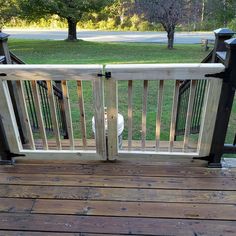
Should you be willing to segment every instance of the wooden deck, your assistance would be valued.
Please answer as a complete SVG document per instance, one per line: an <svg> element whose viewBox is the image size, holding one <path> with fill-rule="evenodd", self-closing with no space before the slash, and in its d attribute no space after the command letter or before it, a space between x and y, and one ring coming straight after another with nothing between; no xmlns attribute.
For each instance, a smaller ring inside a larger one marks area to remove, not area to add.
<svg viewBox="0 0 236 236"><path fill-rule="evenodd" d="M156 159L150 158L143 159L141 158L123 159L113 163L107 163L95 161L86 162L73 160L62 161L18 160L15 166L0 166L0 236L14 236L18 235L35 236L47 235L58 236L67 236L78 235L83 236L110 235L178 235L184 236L221 235L236 235L236 168L232 168L227 165L222 169L208 169L205 162L188 158L165 157Z"/></svg>

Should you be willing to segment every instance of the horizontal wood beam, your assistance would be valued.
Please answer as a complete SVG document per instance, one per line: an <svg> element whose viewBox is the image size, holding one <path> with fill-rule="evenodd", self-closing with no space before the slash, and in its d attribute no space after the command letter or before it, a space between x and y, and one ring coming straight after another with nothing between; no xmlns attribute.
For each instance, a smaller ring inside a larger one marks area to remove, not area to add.
<svg viewBox="0 0 236 236"><path fill-rule="evenodd" d="M0 76L0 80L4 79L5 80L30 80L28 81L35 80L55 80L59 81L64 80L92 80L96 76L102 71L102 65L1 65L0 74L2 75L6 74L8 76Z"/></svg>
<svg viewBox="0 0 236 236"><path fill-rule="evenodd" d="M206 80L206 74L215 74L223 72L225 68L223 64L184 64L132 64L106 65L106 71L110 71L112 75L112 79L119 80L191 80ZM214 77L207 77L208 79Z"/></svg>

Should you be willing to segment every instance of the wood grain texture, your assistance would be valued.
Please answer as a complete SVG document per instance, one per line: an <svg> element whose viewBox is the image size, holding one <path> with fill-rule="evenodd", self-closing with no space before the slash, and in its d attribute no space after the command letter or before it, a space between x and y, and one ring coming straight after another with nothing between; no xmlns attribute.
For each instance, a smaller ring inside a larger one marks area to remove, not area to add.
<svg viewBox="0 0 236 236"><path fill-rule="evenodd" d="M101 65L50 65L46 64L42 65L29 65L25 64L18 65L16 64L12 65L1 65L1 73L6 73L10 80L52 80L60 81L65 80L91 80L99 73L101 73L103 66Z"/></svg>
<svg viewBox="0 0 236 236"><path fill-rule="evenodd" d="M118 232L121 234L158 235L174 235L185 235L196 235L200 233L203 235L214 235L235 235L236 231L236 226L234 221L221 221L217 220L213 221L186 220L172 219L157 219L137 218L117 217L113 217L79 216L67 216L65 222L65 216L61 215L53 215L27 214L10 214L2 213L0 221L0 227L2 230L11 228L13 230L18 230L64 232L81 232L85 233L87 232L92 233L94 232L104 234L114 234Z"/></svg>
<svg viewBox="0 0 236 236"><path fill-rule="evenodd" d="M82 135L83 147L85 150L87 146L87 142L86 125L86 121L84 105L83 90L83 86L82 81L78 80L80 81L77 81L77 88L78 100L80 112L80 117L81 129Z"/></svg>
<svg viewBox="0 0 236 236"><path fill-rule="evenodd" d="M132 137L133 129L132 131L133 121L133 82L134 81L130 80L128 82L128 149L129 151L132 147Z"/></svg>
<svg viewBox="0 0 236 236"><path fill-rule="evenodd" d="M52 81L47 81L47 90L49 101L50 111L52 122L53 131L56 141L56 148L59 150L63 149L62 148L60 134L58 119L57 114L55 101L53 87Z"/></svg>
<svg viewBox="0 0 236 236"><path fill-rule="evenodd" d="M64 106L65 110L66 125L68 134L68 136L70 143L70 149L73 150L74 150L74 138L73 129L72 118L70 105L70 101L68 88L67 81L62 81L61 86L62 84L63 101Z"/></svg>
<svg viewBox="0 0 236 236"><path fill-rule="evenodd" d="M197 203L206 203L211 204L215 203L226 204L235 204L236 191L218 191L196 190L185 190L143 189L139 189L111 188L89 187L75 187L53 186L33 186L25 185L21 186L15 185L0 185L0 198L27 198L38 199L42 198L47 199L57 199L80 200L117 201L127 201L127 200L135 202L165 202L188 203L194 202Z"/></svg>
<svg viewBox="0 0 236 236"><path fill-rule="evenodd" d="M35 111L37 116L39 129L41 138L43 143L43 148L46 150L48 150L48 145L47 136L46 134L44 120L42 111L40 95L39 94L39 90L38 86L37 81L32 80L31 83L32 87L33 97L35 107Z"/></svg>
<svg viewBox="0 0 236 236"><path fill-rule="evenodd" d="M131 176L110 176L102 175L104 176L94 175L64 175L60 174L56 175L48 174L28 174L0 173L0 184L28 185L49 186L64 186L93 187L103 187L136 188L161 189L175 189L210 190L236 190L235 178L190 178L186 181L186 177L153 177Z"/></svg>
<svg viewBox="0 0 236 236"><path fill-rule="evenodd" d="M225 67L221 64L122 64L118 65L106 65L106 69L112 73L113 79L118 80L133 80L135 77L135 80L144 80L144 78L147 80L189 80L191 77L191 80L206 80L205 74L213 74L223 72Z"/></svg>
<svg viewBox="0 0 236 236"><path fill-rule="evenodd" d="M107 79L109 80L105 80L105 85L106 89L105 90L107 93L106 97L107 115L107 131L106 129L107 137L107 156L108 160L116 160L118 157L118 125L117 127L118 119L118 100L117 81L111 80L113 79Z"/></svg>
<svg viewBox="0 0 236 236"><path fill-rule="evenodd" d="M132 165L131 163L126 165L113 165L113 163L101 163L93 165L75 164L64 164L62 165L58 164L41 166L37 165L27 165L5 166L0 166L0 173L17 173L40 174L48 174L48 173L57 175L63 173L63 175L96 175L117 176L147 176L151 177L155 176L172 177L189 177L200 178L204 177L217 178L236 178L236 171L229 169L224 170L218 169L209 169L201 167L185 167L166 165L158 165L154 166L145 164L143 165Z"/></svg>
<svg viewBox="0 0 236 236"><path fill-rule="evenodd" d="M105 123L104 104L104 83L102 79L98 78L93 80L93 94L94 104L94 108L95 114L94 112L95 128L95 132L96 150L98 155L101 160L106 160L107 158L106 145Z"/></svg>
<svg viewBox="0 0 236 236"><path fill-rule="evenodd" d="M26 99L24 91L24 86L22 81L16 81L16 84L17 92L19 100L18 102L21 115L22 119L22 121L24 124L25 131L27 139L27 143L29 144L30 149L35 150L35 146L33 134L31 126L30 121L29 115L27 110Z"/></svg>
<svg viewBox="0 0 236 236"><path fill-rule="evenodd" d="M158 86L159 90L158 91L157 106L156 123L156 151L158 151L160 146L160 142L161 126L161 122L162 108L163 100L164 86L164 82L165 81L162 80L158 81Z"/></svg>
<svg viewBox="0 0 236 236"><path fill-rule="evenodd" d="M177 115L178 100L179 94L180 81L177 80L175 83L173 98L172 109L171 119L170 132L170 140L169 138L170 142L169 151L171 152L173 151L174 143L175 131Z"/></svg>
<svg viewBox="0 0 236 236"><path fill-rule="evenodd" d="M158 218L181 219L201 219L205 220L209 219L222 220L236 220L236 207L234 204L230 205L224 204L213 204L179 203L164 203L134 202L100 201L87 201L77 200L79 201L72 200L68 202L67 200L48 200L40 199L36 200L31 212L38 214L55 214L95 216L108 216L129 217L133 217Z"/></svg>
<svg viewBox="0 0 236 236"><path fill-rule="evenodd" d="M190 91L188 103L187 115L186 120L185 127L184 140L183 147L183 151L188 151L188 147L190 132L192 117L194 102L196 90L196 87L197 81L192 80L190 86Z"/></svg>
<svg viewBox="0 0 236 236"><path fill-rule="evenodd" d="M75 233L55 232L42 232L24 231L14 231L6 230L8 231L0 230L0 236L101 236L104 234L88 233ZM105 234L108 236L125 236L127 235L119 234ZM138 236L133 234L132 234L134 236Z"/></svg>
<svg viewBox="0 0 236 236"><path fill-rule="evenodd" d="M146 145L146 137L147 123L146 125L147 121L147 107L148 91L148 80L144 80L143 87L143 93L142 110L142 135L141 133L142 139L141 144L142 150L144 150Z"/></svg>
<svg viewBox="0 0 236 236"><path fill-rule="evenodd" d="M7 142L9 146L10 151L14 153L18 153L22 149L22 145L19 132L17 125L16 118L14 114L14 111L7 83L7 81L0 81L0 92L1 96L0 103L0 112L2 125L4 129L6 136Z"/></svg>
<svg viewBox="0 0 236 236"><path fill-rule="evenodd" d="M221 79L218 79L214 80L209 80L207 86L205 94L204 105L203 103L202 114L201 125L199 135L198 151L200 156L207 156L209 155L212 141L217 112L219 101L220 96L219 95L221 91L222 85L222 81Z"/></svg>

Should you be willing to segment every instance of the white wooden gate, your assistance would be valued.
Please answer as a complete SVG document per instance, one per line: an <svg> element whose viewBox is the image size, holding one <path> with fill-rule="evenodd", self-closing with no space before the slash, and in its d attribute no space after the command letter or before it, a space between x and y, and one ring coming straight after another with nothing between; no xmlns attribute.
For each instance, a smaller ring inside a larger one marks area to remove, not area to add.
<svg viewBox="0 0 236 236"><path fill-rule="evenodd" d="M21 154L30 157L76 157L84 159L114 160L122 156L147 156L170 155L205 156L209 155L222 81L208 75L219 73L224 70L224 66L220 64L147 64L143 65L108 65L104 67L100 65L1 65L0 70L0 114L11 153ZM207 87L204 97L201 120L201 130L193 148L190 144L190 127L197 80L207 80ZM187 119L185 125L185 135L182 141L174 140L178 101L179 85L185 80L191 80L191 85L188 103ZM96 130L94 140L88 142L94 143L94 147L89 146L86 137L86 125L84 103L82 82L91 81L92 85L93 107L88 108L94 111L95 123ZM127 140L123 139L123 147L119 150L118 143L117 121L119 102L118 85L127 81L127 116L125 120L127 132ZM58 120L52 88L54 81L61 81L64 100L66 122L68 133L67 147L65 147L59 131ZM50 108L50 115L53 122L53 132L54 146L50 146L45 128L40 98L37 84L37 80L46 81ZM165 103L163 97L165 93L164 87L168 81L173 81L174 86L171 113L169 133L169 140L161 141L162 125L162 114ZM70 97L76 95L69 92L68 85L71 81L76 82L77 98L79 102L78 108L81 114L82 138L80 146L76 146L74 135ZM146 141L147 133L147 109L149 104L148 95L149 81L156 81L157 91L155 96L156 102L155 139ZM22 144L8 87L7 81L16 81L16 92L19 98L18 104L22 113L28 138L28 147ZM140 81L143 85L141 96L142 100L141 123L141 140L133 140L134 105L133 98L134 93L133 86L136 81ZM26 98L22 81L30 81L32 87L35 107L39 125L39 137L35 136L31 127ZM107 127L105 131L105 121L104 110L107 106ZM37 146L36 139L40 139L41 147Z"/></svg>

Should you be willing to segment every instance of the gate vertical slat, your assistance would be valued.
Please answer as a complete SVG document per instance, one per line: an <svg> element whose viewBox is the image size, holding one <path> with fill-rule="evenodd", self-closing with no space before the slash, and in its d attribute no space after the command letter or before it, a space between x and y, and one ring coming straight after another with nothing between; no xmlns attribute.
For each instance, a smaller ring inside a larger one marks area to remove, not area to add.
<svg viewBox="0 0 236 236"><path fill-rule="evenodd" d="M159 88L157 102L157 106L156 123L156 151L160 150L159 149L160 143L161 125L161 119L163 102L164 86L164 80L161 80L157 82L159 84Z"/></svg>
<svg viewBox="0 0 236 236"><path fill-rule="evenodd" d="M45 125L44 123L42 110L40 102L39 88L38 87L37 81L31 81L32 85L32 89L34 102L35 107L36 115L38 119L38 122L40 133L42 140L43 144L43 148L46 150L48 150L48 144L47 137L45 129Z"/></svg>
<svg viewBox="0 0 236 236"><path fill-rule="evenodd" d="M105 126L104 107L104 83L103 79L99 77L100 78L95 78L93 81L93 92L94 106L95 132L96 150L98 155L99 155L101 160L107 160L106 140L105 131Z"/></svg>
<svg viewBox="0 0 236 236"><path fill-rule="evenodd" d="M61 150L62 148L61 143L60 132L58 120L56 108L56 104L55 101L53 88L52 81L47 81L47 90L49 101L50 112L51 116L53 132L56 139L56 146L58 150Z"/></svg>
<svg viewBox="0 0 236 236"><path fill-rule="evenodd" d="M132 132L133 130L132 131L133 119L133 100L132 102L133 96L133 82L134 81L130 80L128 82L128 150L131 150L132 146Z"/></svg>
<svg viewBox="0 0 236 236"><path fill-rule="evenodd" d="M141 144L142 150L144 150L146 145L146 137L147 123L146 125L147 121L147 107L148 91L148 80L144 80L143 87L143 97L142 114L142 137Z"/></svg>
<svg viewBox="0 0 236 236"><path fill-rule="evenodd" d="M16 119L14 114L14 110L12 104L10 95L7 83L7 81L0 81L0 94L2 95L0 101L0 111L1 119L8 145L10 152L18 153L21 151L22 147L21 140L17 125Z"/></svg>
<svg viewBox="0 0 236 236"><path fill-rule="evenodd" d="M16 86L19 99L18 103L19 103L22 115L24 118L24 122L26 130L28 144L29 144L31 149L34 150L35 150L35 144L33 136L33 134L32 130L28 113L27 109L26 100L23 87L23 82L21 81L16 81Z"/></svg>
<svg viewBox="0 0 236 236"><path fill-rule="evenodd" d="M62 85L63 101L64 106L65 110L66 125L67 127L68 136L70 144L70 149L73 150L75 149L75 144L74 140L73 127L71 114L70 101L69 97L68 86L67 81L63 80L65 81L62 81Z"/></svg>
<svg viewBox="0 0 236 236"><path fill-rule="evenodd" d="M85 111L84 107L83 90L83 86L82 81L78 80L80 81L77 81L77 90L78 98L80 113L80 119L82 135L83 148L86 148L87 146L87 141L86 128L86 124Z"/></svg>
<svg viewBox="0 0 236 236"><path fill-rule="evenodd" d="M183 150L186 151L187 151L189 140L191 124L191 122L193 111L193 107L195 95L196 89L196 81L194 80L192 80L190 86L190 90L188 104L187 114L185 128L184 141L183 146Z"/></svg>
<svg viewBox="0 0 236 236"><path fill-rule="evenodd" d="M175 128L177 116L177 109L178 103L179 91L180 81L177 80L175 83L175 86L173 98L172 112L171 119L170 134L170 138L169 151L172 152L173 150L174 144L175 132Z"/></svg>
<svg viewBox="0 0 236 236"><path fill-rule="evenodd" d="M118 156L118 129L117 125L118 115L118 100L117 85L117 81L110 79L106 80L105 79L105 84L106 88L105 90L108 94L106 95L107 101L106 100L107 112L107 152L108 160L116 160Z"/></svg>

